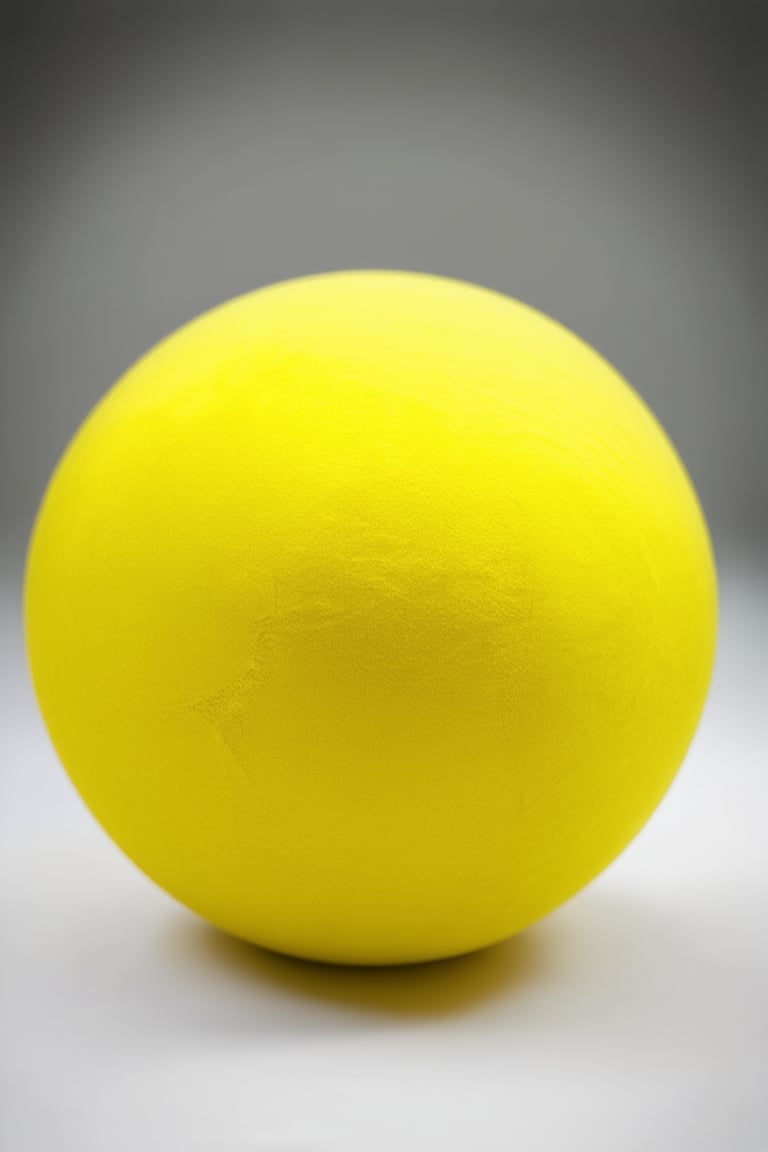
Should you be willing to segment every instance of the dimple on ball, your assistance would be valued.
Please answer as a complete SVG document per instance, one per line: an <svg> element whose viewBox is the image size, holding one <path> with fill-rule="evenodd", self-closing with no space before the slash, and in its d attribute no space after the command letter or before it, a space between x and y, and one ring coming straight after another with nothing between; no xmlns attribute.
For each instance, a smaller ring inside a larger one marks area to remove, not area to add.
<svg viewBox="0 0 768 1152"><path fill-rule="evenodd" d="M633 391L596 353L560 325L510 298L466 284L418 274L357 271L304 278L252 293L206 314L164 341L129 371L88 417L53 475L35 526L27 565L26 616L29 656L39 702L57 751L87 805L126 854L167 892L230 933L289 954L346 963L402 963L459 954L504 938L548 913L595 877L627 844L656 808L684 757L705 700L716 642L716 583L708 534L692 485L663 431Z"/></svg>

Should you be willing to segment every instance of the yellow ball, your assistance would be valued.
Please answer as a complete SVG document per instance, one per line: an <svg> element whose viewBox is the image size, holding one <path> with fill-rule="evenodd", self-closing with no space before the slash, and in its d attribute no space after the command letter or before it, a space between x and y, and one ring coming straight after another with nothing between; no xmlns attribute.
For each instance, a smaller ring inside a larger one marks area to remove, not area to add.
<svg viewBox="0 0 768 1152"><path fill-rule="evenodd" d="M415 962L469 951L516 932L559 905L599 873L640 829L664 795L695 731L710 679L716 636L716 581L708 533L691 484L669 441L644 405L610 366L570 332L523 304L468 284L413 273L351 272L304 278L258 291L217 308L169 337L132 368L96 408L69 447L48 488L30 546L26 593L28 645L36 691L55 746L85 801L119 846L157 883L215 925L266 947L305 957L361 964Z"/></svg>

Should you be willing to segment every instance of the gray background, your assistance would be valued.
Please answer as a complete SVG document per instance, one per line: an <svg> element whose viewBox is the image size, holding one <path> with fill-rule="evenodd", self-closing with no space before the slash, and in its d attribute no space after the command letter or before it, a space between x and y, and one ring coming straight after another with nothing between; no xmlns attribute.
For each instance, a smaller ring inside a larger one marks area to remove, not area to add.
<svg viewBox="0 0 768 1152"><path fill-rule="evenodd" d="M429 1149L546 1152L763 1152L768 1145L768 864L765 702L768 697L768 490L764 249L766 21L758 3L301 4L28 3L0 6L0 1106L2 1152L293 1152ZM718 549L722 599L720 653L710 702L687 762L664 805L628 852L574 902L518 939L466 960L388 972L352 972L290 962L224 939L158 892L114 849L75 796L48 743L26 674L20 607L22 563L32 517L51 469L83 417L119 373L168 331L223 299L277 279L346 266L412 268L474 280L517 296L553 315L595 345L644 395L674 438L699 490Z"/></svg>
<svg viewBox="0 0 768 1152"><path fill-rule="evenodd" d="M768 515L763 442L768 415L764 303L758 291L766 182L760 118L766 42L757 8L741 4L582 4L422 6L295 4L24 5L6 11L1 72L2 147L0 360L2 525L25 534L50 470L84 415L124 368L170 330L231 295L289 276L344 267L412 268L473 280L515 295L555 316L596 346L646 397L680 448L717 534L757 531Z"/></svg>

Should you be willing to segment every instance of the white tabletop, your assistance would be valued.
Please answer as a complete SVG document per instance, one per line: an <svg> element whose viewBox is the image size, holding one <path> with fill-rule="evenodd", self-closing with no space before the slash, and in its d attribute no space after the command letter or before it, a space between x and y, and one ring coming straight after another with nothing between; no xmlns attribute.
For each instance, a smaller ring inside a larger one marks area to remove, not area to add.
<svg viewBox="0 0 768 1152"><path fill-rule="evenodd" d="M686 764L658 814L620 860L589 889L548 920L506 944L469 958L407 969L346 971L273 957L216 933L159 891L124 858L84 810L48 744L25 670L18 604L18 564L7 574L1 600L0 705L2 712L0 848L0 1147L9 1152L304 1152L453 1149L529 1152L763 1152L768 1146L768 741L768 565L721 555L722 611L720 656L708 710Z"/></svg>

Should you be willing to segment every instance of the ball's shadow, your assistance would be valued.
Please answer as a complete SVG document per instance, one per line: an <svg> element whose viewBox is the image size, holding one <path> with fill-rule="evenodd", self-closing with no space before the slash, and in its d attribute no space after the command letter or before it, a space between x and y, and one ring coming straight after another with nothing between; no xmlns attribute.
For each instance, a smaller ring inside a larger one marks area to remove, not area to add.
<svg viewBox="0 0 768 1152"><path fill-rule="evenodd" d="M240 984L242 992L271 989L298 999L329 1004L349 1010L409 1017L440 1017L464 1012L527 983L539 968L543 953L535 929L481 951L449 959L416 964L381 967L348 966L314 962L277 954L234 938L198 921L175 926L173 950L197 970L206 969L208 976Z"/></svg>

